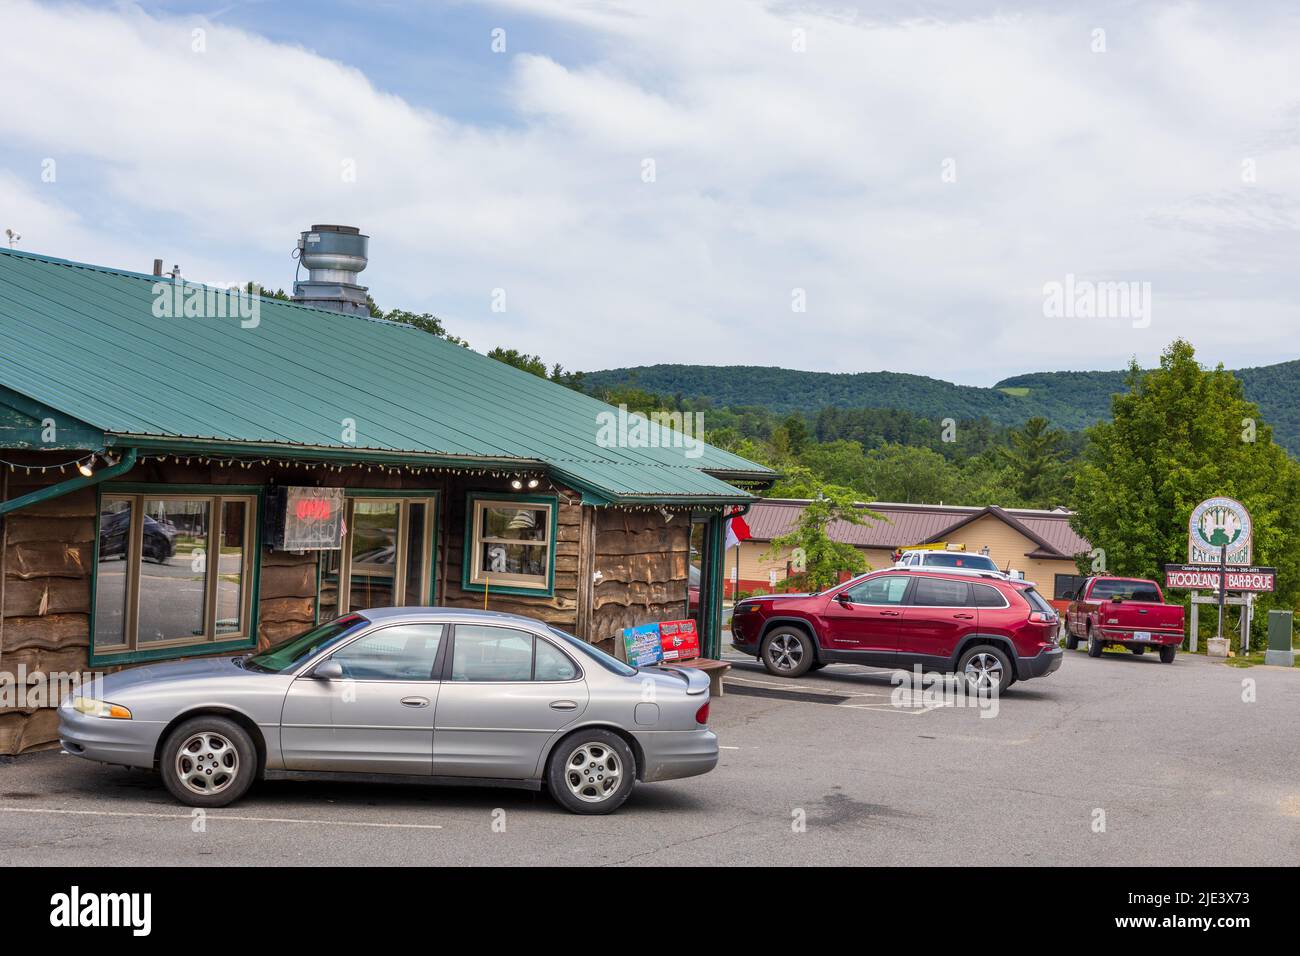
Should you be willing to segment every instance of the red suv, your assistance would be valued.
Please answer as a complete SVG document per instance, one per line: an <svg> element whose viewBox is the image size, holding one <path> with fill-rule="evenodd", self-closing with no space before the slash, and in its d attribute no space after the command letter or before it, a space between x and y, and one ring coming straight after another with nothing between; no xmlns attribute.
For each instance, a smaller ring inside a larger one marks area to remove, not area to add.
<svg viewBox="0 0 1300 956"><path fill-rule="evenodd" d="M871 666L962 673L976 686L995 688L999 694L1017 680L1049 675L1060 666L1063 654L1057 642L1058 618L1054 609L1028 582L968 573L889 569L870 573L818 593L769 595L746 599L735 606L732 619L733 647L757 657L771 674L793 678L831 663L853 663Z"/></svg>

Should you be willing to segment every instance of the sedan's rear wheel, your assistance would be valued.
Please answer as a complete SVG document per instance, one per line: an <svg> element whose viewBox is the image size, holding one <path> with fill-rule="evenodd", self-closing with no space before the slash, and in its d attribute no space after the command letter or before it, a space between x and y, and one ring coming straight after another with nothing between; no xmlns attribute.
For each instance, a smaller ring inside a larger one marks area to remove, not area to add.
<svg viewBox="0 0 1300 956"><path fill-rule="evenodd" d="M815 654L811 639L806 632L794 627L779 627L766 634L761 644L761 658L767 671L775 676L790 677L798 677L806 673L815 661Z"/></svg>
<svg viewBox="0 0 1300 956"><path fill-rule="evenodd" d="M176 799L190 806L213 808L226 806L242 797L253 781L257 768L257 751L247 732L235 722L223 717L201 716L184 722L169 735L161 751L160 768L165 785Z"/></svg>
<svg viewBox="0 0 1300 956"><path fill-rule="evenodd" d="M547 780L551 795L566 809L579 814L606 814L618 809L629 797L635 785L636 773L635 757L626 742L612 731L591 729L574 733L557 744L549 760Z"/></svg>

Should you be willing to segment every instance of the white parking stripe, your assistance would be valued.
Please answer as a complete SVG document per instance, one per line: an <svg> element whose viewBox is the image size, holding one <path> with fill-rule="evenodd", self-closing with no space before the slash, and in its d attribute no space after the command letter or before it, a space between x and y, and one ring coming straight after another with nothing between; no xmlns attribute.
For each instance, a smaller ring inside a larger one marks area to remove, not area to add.
<svg viewBox="0 0 1300 956"><path fill-rule="evenodd" d="M286 818L228 815L207 811L208 818L212 820L244 822L385 828L402 828L440 830L441 825L366 822L360 821L339 821L315 819ZM0 812L46 814L78 815L112 817L126 817L193 820L193 815L188 813L177 814L117 811L107 811L20 807L0 807Z"/></svg>
<svg viewBox="0 0 1300 956"><path fill-rule="evenodd" d="M811 685L791 684L785 681L776 682L770 681L763 681L746 678L742 678L729 675L723 680L728 683L733 682L745 684L752 684L757 686L770 687L785 690L791 690L810 689Z"/></svg>

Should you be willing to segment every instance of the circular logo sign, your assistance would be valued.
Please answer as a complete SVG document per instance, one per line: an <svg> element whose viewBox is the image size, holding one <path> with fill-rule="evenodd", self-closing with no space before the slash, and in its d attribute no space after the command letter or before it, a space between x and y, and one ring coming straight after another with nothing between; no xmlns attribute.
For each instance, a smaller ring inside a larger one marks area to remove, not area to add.
<svg viewBox="0 0 1300 956"><path fill-rule="evenodd" d="M1222 548L1226 546L1228 564L1250 564L1252 528L1249 512L1239 501L1225 497L1215 497L1202 502L1192 512L1189 523L1189 563L1219 563Z"/></svg>

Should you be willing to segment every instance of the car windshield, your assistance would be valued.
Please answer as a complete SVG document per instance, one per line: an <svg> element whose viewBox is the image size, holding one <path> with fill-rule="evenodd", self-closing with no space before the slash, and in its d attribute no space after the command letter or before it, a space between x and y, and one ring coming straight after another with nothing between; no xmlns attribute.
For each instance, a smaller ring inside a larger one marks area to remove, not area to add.
<svg viewBox="0 0 1300 956"><path fill-rule="evenodd" d="M280 673L293 667L317 652L334 644L368 623L368 619L360 615L352 614L321 625L297 636L288 639L261 652L244 658L242 664L246 669L271 673Z"/></svg>
<svg viewBox="0 0 1300 956"><path fill-rule="evenodd" d="M998 567L992 559L985 555L977 554L939 552L925 555L923 559L923 565L928 566L962 568L986 571L999 571Z"/></svg>
<svg viewBox="0 0 1300 956"><path fill-rule="evenodd" d="M590 644L570 634L548 625L548 630L555 636L587 656L606 669L621 676L636 676L636 669L620 661Z"/></svg>

